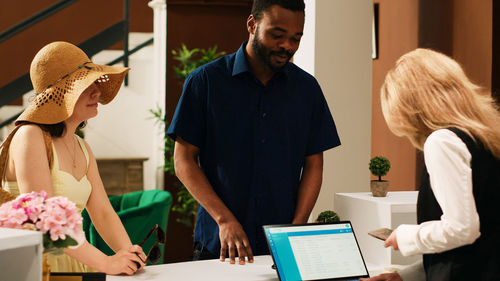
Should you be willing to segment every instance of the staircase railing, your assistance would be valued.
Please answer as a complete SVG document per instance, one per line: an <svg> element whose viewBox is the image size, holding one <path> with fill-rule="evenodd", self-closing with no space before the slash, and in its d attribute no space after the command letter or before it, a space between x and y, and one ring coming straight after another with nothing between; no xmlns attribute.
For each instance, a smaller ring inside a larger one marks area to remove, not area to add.
<svg viewBox="0 0 500 281"><path fill-rule="evenodd" d="M146 46L151 45L154 41L153 37L138 45L134 48L130 50L129 51L127 55L131 55L135 53ZM1 128L15 121L17 118L22 112L21 110L20 112L7 119L0 123L0 128ZM32 89L30 80L29 75L30 74L26 74L21 77L15 80L19 80L21 81L25 80L23 85L28 85L27 90L26 92L31 90ZM125 56L125 54L121 56L106 64L109 65L113 65L120 62L124 60ZM83 50L85 50L85 47L82 47L87 43L91 45L92 45L90 41L90 43L87 42L95 39L93 36L92 38L79 45L79 47ZM87 53L88 55L90 51L88 51ZM95 54L100 51L97 51Z"/></svg>
<svg viewBox="0 0 500 281"><path fill-rule="evenodd" d="M109 48L115 44L123 40L123 55L108 63L109 66L117 63L123 61L124 66L128 66L129 62L129 56L146 46L153 43L153 38L150 39L140 44L130 51L128 39L129 33L129 0L124 0L124 4L123 19L115 24L96 34L78 45L89 57L91 57L103 50ZM79 0L62 0L8 29L0 34L0 43L5 41L28 28L52 15L78 1ZM30 80L29 73L26 73L8 83L0 88L0 107L10 104L17 99L21 97L26 93L33 89ZM13 122L21 113L20 112L0 123L1 128ZM126 87L128 84L128 75L124 82Z"/></svg>
<svg viewBox="0 0 500 281"><path fill-rule="evenodd" d="M47 18L65 8L77 2L79 0L62 0L39 12L27 19L22 21L8 29L0 34L0 43L1 43L21 32L41 21Z"/></svg>

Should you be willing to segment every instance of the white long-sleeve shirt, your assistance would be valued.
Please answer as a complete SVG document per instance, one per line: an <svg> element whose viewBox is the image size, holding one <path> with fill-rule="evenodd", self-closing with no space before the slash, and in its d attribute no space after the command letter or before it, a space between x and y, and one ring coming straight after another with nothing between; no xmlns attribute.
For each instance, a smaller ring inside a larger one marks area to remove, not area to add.
<svg viewBox="0 0 500 281"><path fill-rule="evenodd" d="M425 162L430 179L430 184L435 197L443 212L440 220L428 221L418 225L400 225L396 230L396 237L400 251L404 256L428 253L438 253L472 243L480 236L479 219L473 195L472 182L471 155L463 141L451 131L446 129L440 129L429 135L424 145L424 154Z"/></svg>
<svg viewBox="0 0 500 281"><path fill-rule="evenodd" d="M426 281L426 275L422 260L420 260L412 264L408 265L397 271L403 281Z"/></svg>

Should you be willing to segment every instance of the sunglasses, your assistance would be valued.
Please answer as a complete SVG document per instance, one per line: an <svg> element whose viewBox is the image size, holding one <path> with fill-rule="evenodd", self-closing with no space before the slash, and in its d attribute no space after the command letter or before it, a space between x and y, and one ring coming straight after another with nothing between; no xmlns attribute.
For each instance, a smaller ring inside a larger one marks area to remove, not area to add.
<svg viewBox="0 0 500 281"><path fill-rule="evenodd" d="M156 241L148 253L147 256L146 262L151 262L149 263L155 264L159 262L161 257L161 251L159 245L160 244L165 244L166 236L165 232L161 229L157 223L150 231L144 239L144 240L138 245L142 247L146 240L150 237L152 233L156 231Z"/></svg>

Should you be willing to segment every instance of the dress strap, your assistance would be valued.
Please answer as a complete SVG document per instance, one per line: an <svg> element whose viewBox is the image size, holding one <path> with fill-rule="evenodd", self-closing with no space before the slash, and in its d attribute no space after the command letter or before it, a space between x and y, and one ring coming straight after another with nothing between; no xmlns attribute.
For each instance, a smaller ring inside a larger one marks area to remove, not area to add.
<svg viewBox="0 0 500 281"><path fill-rule="evenodd" d="M75 134L76 139L77 139L82 150L84 154L86 159L86 163L87 171L88 171L90 159L89 158L88 150L87 152L86 146L82 138L76 135Z"/></svg>
<svg viewBox="0 0 500 281"><path fill-rule="evenodd" d="M52 142L51 146L52 148L52 152L53 162L51 171L54 170L54 171L58 171L59 169L59 162L57 152L53 142Z"/></svg>
<svg viewBox="0 0 500 281"><path fill-rule="evenodd" d="M20 126L16 126L12 131L0 146L0 183L3 183L7 166L8 156L9 149L11 141L15 133L16 133Z"/></svg>

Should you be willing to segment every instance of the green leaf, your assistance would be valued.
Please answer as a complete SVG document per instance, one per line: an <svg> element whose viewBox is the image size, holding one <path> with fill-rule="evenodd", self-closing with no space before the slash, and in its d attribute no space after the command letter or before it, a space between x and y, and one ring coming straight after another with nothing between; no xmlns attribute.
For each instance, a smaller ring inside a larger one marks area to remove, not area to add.
<svg viewBox="0 0 500 281"><path fill-rule="evenodd" d="M44 253L50 253L55 255L59 255L62 254L64 249L70 246L74 246L78 245L77 241L71 237L67 235L65 240L59 239L55 241L53 241L50 237L50 233L49 235L48 233L43 235L43 243Z"/></svg>
<svg viewBox="0 0 500 281"><path fill-rule="evenodd" d="M372 158L369 163L369 169L373 175L378 176L379 178L386 175L390 169L391 168L390 161L386 158L382 156L377 156L373 158Z"/></svg>
<svg viewBox="0 0 500 281"><path fill-rule="evenodd" d="M182 80L185 80L190 73L200 66L212 61L224 55L226 52L217 52L217 46L214 46L208 49L208 50L196 48L192 49L188 49L186 45L182 43L180 48L172 50L173 59L179 62L179 64L173 67L174 72L176 76Z"/></svg>
<svg viewBox="0 0 500 281"><path fill-rule="evenodd" d="M336 222L340 221L340 218L334 211L328 210L320 213L317 218L317 222L325 222L327 223L332 222Z"/></svg>

